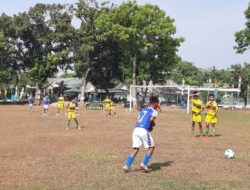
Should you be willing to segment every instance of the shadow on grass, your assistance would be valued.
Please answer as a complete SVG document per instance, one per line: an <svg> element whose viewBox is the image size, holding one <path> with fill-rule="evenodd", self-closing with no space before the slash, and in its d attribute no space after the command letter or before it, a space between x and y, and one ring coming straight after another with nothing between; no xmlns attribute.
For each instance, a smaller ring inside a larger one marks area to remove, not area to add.
<svg viewBox="0 0 250 190"><path fill-rule="evenodd" d="M152 172L159 170L160 170L165 167L168 167L172 165L173 162L174 164L174 161L166 161L162 163L154 163L148 166L149 170L150 169L149 173ZM132 172L138 172L143 170L141 169L136 169L134 170L130 171Z"/></svg>
<svg viewBox="0 0 250 190"><path fill-rule="evenodd" d="M221 137L223 135L219 134L215 134L215 136L211 135L208 135L208 137Z"/></svg>
<svg viewBox="0 0 250 190"><path fill-rule="evenodd" d="M223 135L219 134L215 134L215 136L211 135L212 134L207 135L196 135L192 137L199 137L197 138L202 137L221 137Z"/></svg>
<svg viewBox="0 0 250 190"><path fill-rule="evenodd" d="M174 162L175 161L166 161L162 163L154 163L150 165L149 166L150 170L151 168L151 172L158 171L156 170L161 170L163 168L171 166Z"/></svg>

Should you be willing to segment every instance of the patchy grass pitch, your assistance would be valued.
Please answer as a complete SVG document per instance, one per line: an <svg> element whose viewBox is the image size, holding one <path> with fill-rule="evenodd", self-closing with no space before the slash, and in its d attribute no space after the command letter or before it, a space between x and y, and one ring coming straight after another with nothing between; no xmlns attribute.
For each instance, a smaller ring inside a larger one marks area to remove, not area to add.
<svg viewBox="0 0 250 190"><path fill-rule="evenodd" d="M133 166L133 172L125 175L122 171L122 167L130 151L131 141L131 135L138 113L129 113L124 110L118 110L118 118L106 118L103 111L94 111L80 110L79 120L83 130L74 129L74 121L70 130L66 130L66 116L56 116L56 108L51 108L49 117L42 117L42 107L35 107L35 113L28 113L28 106L0 106L1 117L0 122L0 189L25 189L30 190L49 189L157 189L172 190L176 189L185 190L210 190L250 189L250 111L219 111L219 122L217 130L218 136L214 138L192 137L190 127L190 120L183 110L167 109L160 115L156 122L157 126L153 132L153 136L156 143L156 150L150 164L151 172L146 174L139 170L139 164L145 153L144 149L140 152ZM224 151L229 148L234 149L237 158L230 160L224 160Z"/></svg>

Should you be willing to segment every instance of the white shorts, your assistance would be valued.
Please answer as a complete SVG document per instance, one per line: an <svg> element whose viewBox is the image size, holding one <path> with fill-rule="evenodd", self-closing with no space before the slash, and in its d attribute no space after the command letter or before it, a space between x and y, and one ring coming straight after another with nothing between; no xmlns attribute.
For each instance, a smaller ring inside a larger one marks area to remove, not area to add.
<svg viewBox="0 0 250 190"><path fill-rule="evenodd" d="M33 104L29 104L29 107L33 107Z"/></svg>
<svg viewBox="0 0 250 190"><path fill-rule="evenodd" d="M44 109L48 109L49 106L48 105L44 105L43 107Z"/></svg>
<svg viewBox="0 0 250 190"><path fill-rule="evenodd" d="M143 144L145 148L153 147L155 146L153 138L151 134L152 133L149 133L146 129L138 127L136 127L133 132L132 137L133 143L133 147L131 148L140 148Z"/></svg>

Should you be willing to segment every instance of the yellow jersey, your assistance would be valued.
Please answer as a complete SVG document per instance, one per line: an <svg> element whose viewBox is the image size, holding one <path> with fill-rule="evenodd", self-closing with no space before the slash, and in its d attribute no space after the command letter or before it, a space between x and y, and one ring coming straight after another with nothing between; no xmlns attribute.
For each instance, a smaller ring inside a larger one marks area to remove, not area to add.
<svg viewBox="0 0 250 190"><path fill-rule="evenodd" d="M108 99L106 99L103 101L105 105L106 106L110 106L111 108L112 102L111 100L107 98Z"/></svg>
<svg viewBox="0 0 250 190"><path fill-rule="evenodd" d="M200 99L191 99L192 106L192 110L191 108L192 112L197 113L198 113L202 111L203 103Z"/></svg>
<svg viewBox="0 0 250 190"><path fill-rule="evenodd" d="M69 102L67 109L68 107L68 112L75 112L75 107L76 109L75 103L70 102L70 104Z"/></svg>
<svg viewBox="0 0 250 190"><path fill-rule="evenodd" d="M58 104L64 104L64 97L59 97L58 100Z"/></svg>
<svg viewBox="0 0 250 190"><path fill-rule="evenodd" d="M206 103L207 112L207 116L208 115L214 116L215 115L218 108L218 104L214 101L210 102L212 101L210 101Z"/></svg>

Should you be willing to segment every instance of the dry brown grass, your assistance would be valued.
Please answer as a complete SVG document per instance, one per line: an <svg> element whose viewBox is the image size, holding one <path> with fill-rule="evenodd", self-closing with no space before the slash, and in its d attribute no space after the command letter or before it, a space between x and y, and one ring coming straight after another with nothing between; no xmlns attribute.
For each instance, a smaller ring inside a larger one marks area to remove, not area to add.
<svg viewBox="0 0 250 190"><path fill-rule="evenodd" d="M71 130L65 130L66 116L56 116L56 108L51 108L49 117L43 117L41 113L41 107L35 107L35 113L29 113L27 106L0 106L1 117L0 122L0 189L129 189L219 189L250 189L250 112L233 111L221 111L217 132L221 135L215 138L192 137L190 133L190 120L184 111L172 109L164 112L157 120L157 126L153 133L157 147L151 163L151 173L145 174L138 170L138 166L145 152L144 150L140 153L133 166L133 172L127 175L122 173L121 168L130 150L131 142L131 135L138 113L129 113L119 109L117 118L105 118L105 113L101 111L92 111L82 110L79 118L80 124L85 128L78 130L73 128L73 121ZM236 154L236 158L231 160L225 160L223 155L226 148L232 148Z"/></svg>

